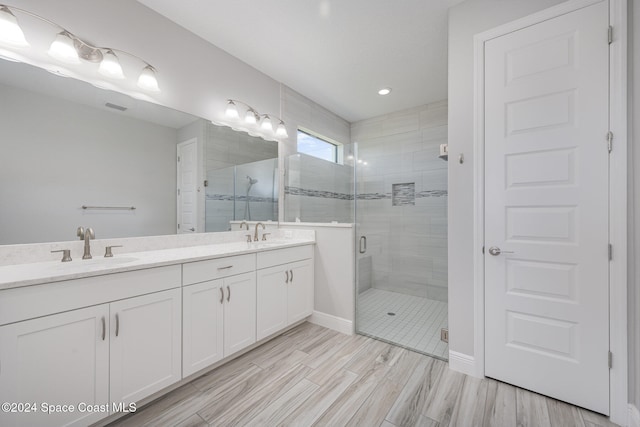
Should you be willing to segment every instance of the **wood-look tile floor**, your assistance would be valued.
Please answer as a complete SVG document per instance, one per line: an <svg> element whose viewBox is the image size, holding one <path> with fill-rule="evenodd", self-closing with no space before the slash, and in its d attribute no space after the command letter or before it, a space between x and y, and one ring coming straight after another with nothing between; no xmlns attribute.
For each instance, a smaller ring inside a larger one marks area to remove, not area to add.
<svg viewBox="0 0 640 427"><path fill-rule="evenodd" d="M236 359L185 385L115 422L111 426L359 426L535 426L590 427L614 425L603 416L521 389L490 379L479 379L449 370L446 362L362 336L347 336L307 322Z"/></svg>

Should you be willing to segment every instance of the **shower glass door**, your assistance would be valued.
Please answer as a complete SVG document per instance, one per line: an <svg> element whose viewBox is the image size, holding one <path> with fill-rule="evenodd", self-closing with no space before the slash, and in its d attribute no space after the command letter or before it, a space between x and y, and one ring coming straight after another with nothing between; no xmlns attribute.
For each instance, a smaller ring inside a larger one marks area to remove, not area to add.
<svg viewBox="0 0 640 427"><path fill-rule="evenodd" d="M356 267L356 332L442 359L448 359L448 344L441 340L441 331L447 328L447 162L439 158L439 144L446 141L446 124L442 141L442 127L437 127L381 137L361 138L357 142L355 169Z"/></svg>

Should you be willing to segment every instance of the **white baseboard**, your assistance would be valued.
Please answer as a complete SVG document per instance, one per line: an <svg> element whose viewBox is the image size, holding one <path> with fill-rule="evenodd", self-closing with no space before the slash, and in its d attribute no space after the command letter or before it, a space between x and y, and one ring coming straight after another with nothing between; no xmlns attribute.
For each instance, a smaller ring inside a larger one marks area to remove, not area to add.
<svg viewBox="0 0 640 427"><path fill-rule="evenodd" d="M635 405L631 404L629 404L628 426L629 427L640 427L640 410Z"/></svg>
<svg viewBox="0 0 640 427"><path fill-rule="evenodd" d="M353 335L353 322L347 319L342 318L325 313L316 311L314 311L310 317L309 322L314 324L328 328L348 335Z"/></svg>
<svg viewBox="0 0 640 427"><path fill-rule="evenodd" d="M452 370L463 373L467 375L476 377L477 375L476 362L474 356L469 355L449 350L449 368Z"/></svg>

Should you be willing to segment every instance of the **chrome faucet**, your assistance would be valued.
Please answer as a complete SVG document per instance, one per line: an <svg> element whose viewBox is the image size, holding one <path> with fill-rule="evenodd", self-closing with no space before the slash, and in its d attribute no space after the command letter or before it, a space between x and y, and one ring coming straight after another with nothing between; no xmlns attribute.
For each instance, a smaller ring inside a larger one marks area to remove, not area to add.
<svg viewBox="0 0 640 427"><path fill-rule="evenodd" d="M266 228L264 224L260 222L259 222L257 223L256 224L254 237L254 241L258 242L256 241L260 240L258 238L258 226L261 225L264 231L265 227Z"/></svg>
<svg viewBox="0 0 640 427"><path fill-rule="evenodd" d="M90 252L90 241L91 239L95 239L95 234L92 228L88 227L84 230L83 236L84 240L84 253L82 259L92 259L92 256Z"/></svg>
<svg viewBox="0 0 640 427"><path fill-rule="evenodd" d="M246 221L242 221L240 225L240 229L241 231L246 224L246 226L247 231L249 231L249 225Z"/></svg>

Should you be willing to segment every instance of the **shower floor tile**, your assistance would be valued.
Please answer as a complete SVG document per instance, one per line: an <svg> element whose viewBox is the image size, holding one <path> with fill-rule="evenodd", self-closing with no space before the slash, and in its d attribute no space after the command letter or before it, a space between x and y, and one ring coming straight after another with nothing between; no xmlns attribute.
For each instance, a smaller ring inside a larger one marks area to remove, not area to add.
<svg viewBox="0 0 640 427"><path fill-rule="evenodd" d="M369 289L358 295L357 315L358 319L357 328L360 333L388 341L413 350L443 359L448 361L448 344L440 340L440 329L448 327L448 306L446 302L432 300L425 298L377 289Z"/></svg>

